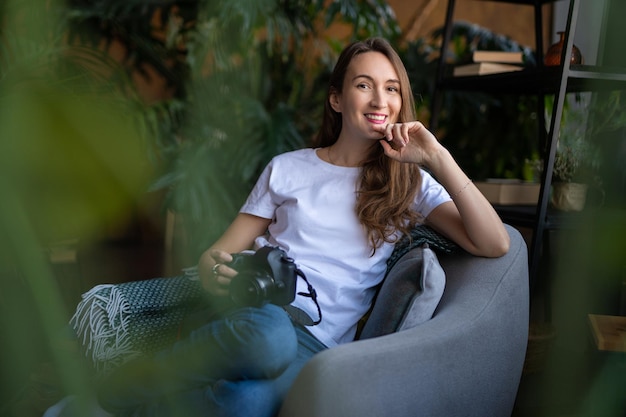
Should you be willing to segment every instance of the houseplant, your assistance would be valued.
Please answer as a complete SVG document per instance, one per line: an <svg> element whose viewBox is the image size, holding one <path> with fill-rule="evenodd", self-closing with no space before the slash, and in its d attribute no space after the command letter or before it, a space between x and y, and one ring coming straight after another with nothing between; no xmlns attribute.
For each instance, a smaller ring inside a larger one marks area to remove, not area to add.
<svg viewBox="0 0 626 417"><path fill-rule="evenodd" d="M150 120L152 159L158 173L150 190L165 195L164 207L182 216L187 258L182 263L195 262L199 254L221 234L239 208L261 170L273 155L304 146L316 130L328 75L343 43L355 38L377 35L392 40L398 36L399 30L393 11L383 0L358 1L354 0L310 1L265 0L253 2L246 0L215 1L203 0L164 0L156 2L116 0L105 2L90 0L70 0L70 7L74 30L72 38L96 47L104 41L121 43L126 47L123 63L134 76L141 75L149 64L168 82L172 95L159 102L145 102L144 110ZM338 21L349 31L341 30L343 38L333 39L324 31Z"/></svg>
<svg viewBox="0 0 626 417"><path fill-rule="evenodd" d="M592 150L588 142L579 139L569 144L559 144L556 152L552 177L553 178L552 187L551 204L557 209L564 211L581 211L585 205L589 182L593 175L593 161Z"/></svg>
<svg viewBox="0 0 626 417"><path fill-rule="evenodd" d="M576 107L570 108L563 118L560 138L557 146L552 176L553 192L551 201L554 207L566 211L580 211L590 196L588 192L593 190L595 193L593 201L598 205L605 203L607 187L620 187L619 183L624 176L624 171L622 159L623 137L626 120L621 99L621 91L617 90L582 98ZM611 195L623 195L622 189L610 191Z"/></svg>
<svg viewBox="0 0 626 417"><path fill-rule="evenodd" d="M41 361L49 361L61 371L59 379L63 389L84 395L90 386L90 380L80 361L67 349L57 349L61 329L66 328L73 301L69 293L88 282L72 274L73 267L63 264L63 272L54 268L48 255L50 243L79 237L82 245L128 209L145 185L150 172L145 169L145 139L139 126L142 120L131 90L123 90L109 80L122 76L108 58L96 50L74 47L66 42L66 26L62 17L64 8L60 1L3 1L0 10L0 192L4 199L0 207L0 228L3 238L0 244L0 328L6 336L0 342L0 387L0 415L26 415L20 404L34 405L38 398L32 395L30 374Z"/></svg>

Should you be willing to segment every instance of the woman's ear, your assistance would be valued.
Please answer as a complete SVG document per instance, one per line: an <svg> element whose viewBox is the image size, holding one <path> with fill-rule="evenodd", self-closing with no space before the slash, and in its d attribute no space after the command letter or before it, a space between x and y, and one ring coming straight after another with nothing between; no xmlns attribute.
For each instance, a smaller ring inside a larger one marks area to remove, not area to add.
<svg viewBox="0 0 626 417"><path fill-rule="evenodd" d="M328 100L331 107L335 112L340 113L341 113L341 107L340 105L339 94L336 89L332 89L330 92Z"/></svg>

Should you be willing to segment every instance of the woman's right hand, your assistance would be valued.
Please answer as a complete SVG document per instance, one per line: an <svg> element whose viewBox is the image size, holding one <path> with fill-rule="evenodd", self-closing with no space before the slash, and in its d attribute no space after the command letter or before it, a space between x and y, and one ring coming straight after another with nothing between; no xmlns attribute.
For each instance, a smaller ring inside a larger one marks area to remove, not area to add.
<svg viewBox="0 0 626 417"><path fill-rule="evenodd" d="M233 269L225 265L233 260L231 253L237 253L251 248L256 237L262 235L267 229L272 220L244 213L239 213L223 235L207 250L201 255L198 264L198 271L203 288L211 295L223 297L229 295L229 288L231 280L238 273Z"/></svg>
<svg viewBox="0 0 626 417"><path fill-rule="evenodd" d="M204 252L201 256L198 265L199 276L203 287L210 295L220 297L228 296L230 283L232 279L238 272L226 265L233 260L232 255L225 251L213 248Z"/></svg>

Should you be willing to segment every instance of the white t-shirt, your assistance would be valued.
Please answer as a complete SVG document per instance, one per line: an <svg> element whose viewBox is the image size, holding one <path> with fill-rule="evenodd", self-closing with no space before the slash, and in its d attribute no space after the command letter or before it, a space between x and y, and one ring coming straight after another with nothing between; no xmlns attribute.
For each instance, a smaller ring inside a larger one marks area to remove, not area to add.
<svg viewBox="0 0 626 417"><path fill-rule="evenodd" d="M382 280L386 271L386 262L393 250L393 243L385 243L372 254L365 229L358 221L355 209L359 168L338 166L325 162L318 157L315 149L308 148L277 155L266 167L240 211L272 220L267 235L258 237L255 242L256 249L265 245L277 246L286 251L289 257L293 258L317 292L324 320L319 325L307 327L319 340L329 347L354 340L357 322L369 309L376 287ZM451 199L445 189L426 172L422 170L422 184L413 207L426 218L434 208ZM311 318L317 319L317 309L309 297L297 296L293 304L307 312ZM306 285L298 278L298 291L306 291Z"/></svg>

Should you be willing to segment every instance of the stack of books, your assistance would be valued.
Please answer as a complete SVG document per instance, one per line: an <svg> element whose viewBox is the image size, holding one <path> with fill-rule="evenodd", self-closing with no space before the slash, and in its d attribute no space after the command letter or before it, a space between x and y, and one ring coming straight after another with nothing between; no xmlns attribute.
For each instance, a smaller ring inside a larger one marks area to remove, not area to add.
<svg viewBox="0 0 626 417"><path fill-rule="evenodd" d="M489 51L475 50L472 56L472 63L456 66L453 71L453 76L471 76L507 72L523 70L523 53L520 51Z"/></svg>

